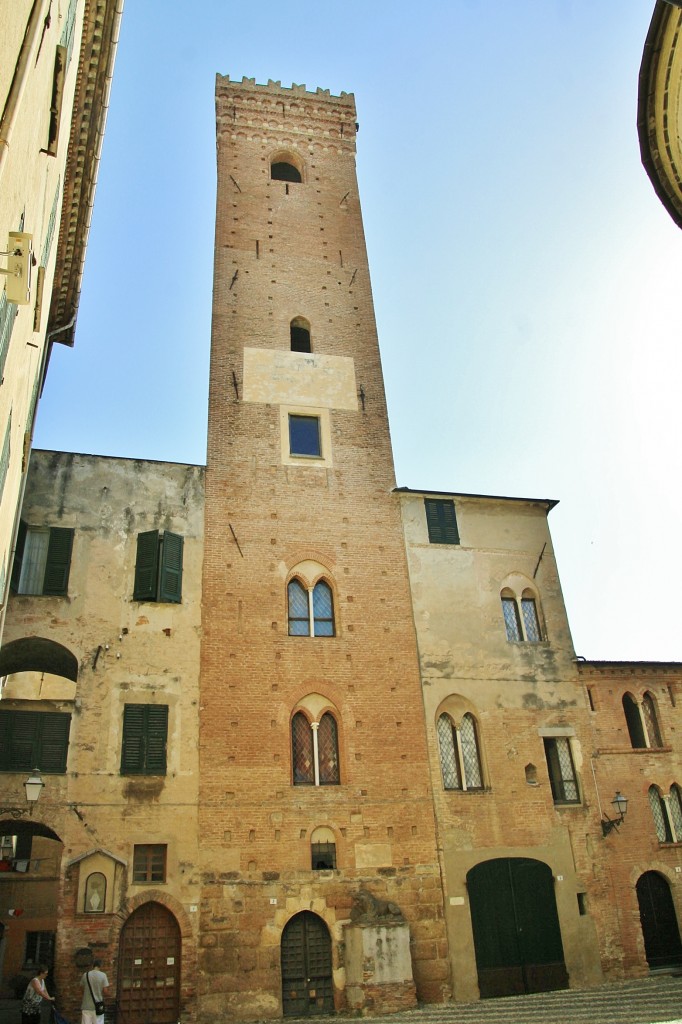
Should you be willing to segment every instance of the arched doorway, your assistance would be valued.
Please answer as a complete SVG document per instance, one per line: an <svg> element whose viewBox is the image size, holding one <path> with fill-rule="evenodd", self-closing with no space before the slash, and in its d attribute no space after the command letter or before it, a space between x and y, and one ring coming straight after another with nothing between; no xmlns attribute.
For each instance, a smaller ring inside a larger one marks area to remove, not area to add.
<svg viewBox="0 0 682 1024"><path fill-rule="evenodd" d="M636 889L646 956L650 969L665 968L682 964L682 945L678 923L669 884L662 875L654 871L650 871L643 874L637 882Z"/></svg>
<svg viewBox="0 0 682 1024"><path fill-rule="evenodd" d="M332 972L331 939L326 925L321 918L309 911L304 911L294 916L287 924L283 932L281 944L282 1000L284 1016L303 1016L334 1013Z"/></svg>
<svg viewBox="0 0 682 1024"><path fill-rule="evenodd" d="M179 925L173 914L159 903L149 902L134 911L123 926L119 942L119 962L117 992L117 1024L175 1024L179 1018L180 1000L181 938Z"/></svg>
<svg viewBox="0 0 682 1024"><path fill-rule="evenodd" d="M546 864L527 858L500 858L481 863L468 872L467 879L480 993L482 998L553 990L569 987L556 904L552 872Z"/></svg>
<svg viewBox="0 0 682 1024"><path fill-rule="evenodd" d="M0 822L0 905L4 928L0 930L0 998L11 998L24 990L39 963L44 962L52 971L58 924L58 895L63 849L61 838L50 828L36 820L3 818ZM52 985L51 973L47 985Z"/></svg>

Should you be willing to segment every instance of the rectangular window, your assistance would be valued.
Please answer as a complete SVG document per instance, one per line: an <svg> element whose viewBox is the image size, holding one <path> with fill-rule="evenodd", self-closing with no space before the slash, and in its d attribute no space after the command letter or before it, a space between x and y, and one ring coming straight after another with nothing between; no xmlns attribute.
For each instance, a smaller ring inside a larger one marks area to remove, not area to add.
<svg viewBox="0 0 682 1024"><path fill-rule="evenodd" d="M18 311L18 306L15 302L8 302L6 290L4 288L0 295L0 379L3 372L14 324Z"/></svg>
<svg viewBox="0 0 682 1024"><path fill-rule="evenodd" d="M158 705L126 704L124 709L122 751L121 760L121 774L133 774L166 775L166 755L168 716L168 705Z"/></svg>
<svg viewBox="0 0 682 1024"><path fill-rule="evenodd" d="M431 543L458 545L460 541L457 525L454 502L450 500L434 499L424 499L429 541Z"/></svg>
<svg viewBox="0 0 682 1024"><path fill-rule="evenodd" d="M54 959L55 933L47 931L37 931L33 932L26 932L25 943L25 949L24 968L34 968L43 963L50 967L52 966Z"/></svg>
<svg viewBox="0 0 682 1024"><path fill-rule="evenodd" d="M312 870L336 870L336 848L335 843L329 842L311 843L311 848Z"/></svg>
<svg viewBox="0 0 682 1024"><path fill-rule="evenodd" d="M67 594L74 530L70 528L52 527L29 527L21 520L19 528L11 581L12 588L16 593L23 594L53 596L62 596Z"/></svg>
<svg viewBox="0 0 682 1024"><path fill-rule="evenodd" d="M152 845L135 845L133 863L133 883L164 883L166 879L166 854L167 848L165 844L156 844Z"/></svg>
<svg viewBox="0 0 682 1024"><path fill-rule="evenodd" d="M2 501L2 497L10 460L11 448L11 435L12 417L11 410L6 428L2 449L0 456L0 502ZM4 590L0 593L4 593Z"/></svg>
<svg viewBox="0 0 682 1024"><path fill-rule="evenodd" d="M289 423L290 455L320 458L322 454L321 445L321 438L319 417L289 414Z"/></svg>
<svg viewBox="0 0 682 1024"><path fill-rule="evenodd" d="M169 532L148 531L138 535L133 600L174 603L181 603L183 555L183 537Z"/></svg>
<svg viewBox="0 0 682 1024"><path fill-rule="evenodd" d="M64 84L67 60L67 48L59 44L56 48L50 109L50 117L48 139L46 150L47 154L54 156L57 152L61 114L63 100Z"/></svg>
<svg viewBox="0 0 682 1024"><path fill-rule="evenodd" d="M0 715L0 771L17 772L31 771L34 767L45 773L62 774L66 771L71 716L67 713L56 713L10 710L1 710Z"/></svg>
<svg viewBox="0 0 682 1024"><path fill-rule="evenodd" d="M544 737L545 752L554 804L575 803L580 803L577 779L571 753L569 740L565 737Z"/></svg>

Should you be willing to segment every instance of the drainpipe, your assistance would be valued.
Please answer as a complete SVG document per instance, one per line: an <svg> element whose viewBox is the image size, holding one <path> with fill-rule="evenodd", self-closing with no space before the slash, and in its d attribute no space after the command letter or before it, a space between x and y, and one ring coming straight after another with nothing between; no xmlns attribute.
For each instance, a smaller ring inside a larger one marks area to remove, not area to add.
<svg viewBox="0 0 682 1024"><path fill-rule="evenodd" d="M2 174L9 149L9 144L16 117L17 111L28 75L31 54L42 22L42 11L44 0L34 0L10 87L0 122L0 178Z"/></svg>

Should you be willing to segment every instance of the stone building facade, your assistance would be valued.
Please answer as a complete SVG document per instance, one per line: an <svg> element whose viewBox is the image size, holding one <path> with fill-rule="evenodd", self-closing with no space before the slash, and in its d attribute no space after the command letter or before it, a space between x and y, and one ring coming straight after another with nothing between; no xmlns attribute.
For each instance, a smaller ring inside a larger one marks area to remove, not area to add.
<svg viewBox="0 0 682 1024"><path fill-rule="evenodd" d="M73 0L55 5L49 0L11 0L0 11L0 251L21 255L0 256L0 267L13 273L0 275L0 639L9 595L9 577L37 405L53 344L73 344L77 307L122 11L124 0Z"/></svg>
<svg viewBox="0 0 682 1024"><path fill-rule="evenodd" d="M598 983L682 964L678 923L682 908L682 768L676 734L681 666L586 662L575 657L548 526L553 501L396 489L355 168L356 113L352 95L217 79L218 186L207 467L45 452L32 455L0 671L6 680L0 705L2 805L0 831L13 845L10 871L0 872L0 911L15 966L35 935L57 931L56 980L68 1013L77 1007L77 969L98 955L112 979L119 1023L266 1019L341 1011L372 1013L437 1002ZM49 929L30 901L33 867L20 879L16 864L28 841L53 844L60 862ZM46 784L32 817L27 812L21 784L36 765ZM623 822L610 804L616 790L630 799ZM24 924L7 912L24 902Z"/></svg>

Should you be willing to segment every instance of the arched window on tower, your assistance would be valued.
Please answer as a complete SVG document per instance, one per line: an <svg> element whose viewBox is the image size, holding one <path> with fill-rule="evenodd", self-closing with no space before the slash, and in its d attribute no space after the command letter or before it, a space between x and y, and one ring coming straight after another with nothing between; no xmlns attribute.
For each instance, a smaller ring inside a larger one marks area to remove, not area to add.
<svg viewBox="0 0 682 1024"><path fill-rule="evenodd" d="M310 722L304 711L299 711L292 717L292 745L293 779L294 785L338 785L340 781L337 723L333 715L326 711L318 722Z"/></svg>
<svg viewBox="0 0 682 1024"><path fill-rule="evenodd" d="M642 720L639 707L634 697L629 693L624 693L622 700L623 708L631 744L634 749L641 749L647 746Z"/></svg>
<svg viewBox="0 0 682 1024"><path fill-rule="evenodd" d="M677 837L673 829L671 808L668 798L662 795L658 787L653 785L648 789L648 796L657 835L660 842L665 843L675 842ZM677 805L676 809L678 817L682 817L682 811L680 807L679 787L674 786L674 795ZM682 831L679 836L682 840Z"/></svg>
<svg viewBox="0 0 682 1024"><path fill-rule="evenodd" d="M511 642L518 642L539 643L544 639L540 622L537 596L528 588L524 588L519 599L518 593L506 586L500 595L507 640Z"/></svg>
<svg viewBox="0 0 682 1024"><path fill-rule="evenodd" d="M287 590L288 602L288 631L290 636L334 637L335 633L334 625L333 596L331 586L324 580L320 580L311 588L306 588L298 577L289 582Z"/></svg>
<svg viewBox="0 0 682 1024"><path fill-rule="evenodd" d="M443 783L445 790L470 790L483 788L481 763L476 723L473 714L465 713L457 724L449 713L442 713L438 720L437 727Z"/></svg>
<svg viewBox="0 0 682 1024"><path fill-rule="evenodd" d="M302 183L302 176L300 170L289 161L284 159L277 159L271 163L271 179L281 181L292 183Z"/></svg>
<svg viewBox="0 0 682 1024"><path fill-rule="evenodd" d="M304 317L295 317L290 324L290 341L291 351L296 352L309 353L312 351L311 344L311 333L310 324Z"/></svg>
<svg viewBox="0 0 682 1024"><path fill-rule="evenodd" d="M663 743L656 708L655 700L653 696L650 692L646 692L642 699L642 712L648 740L648 746L656 748L663 746Z"/></svg>

